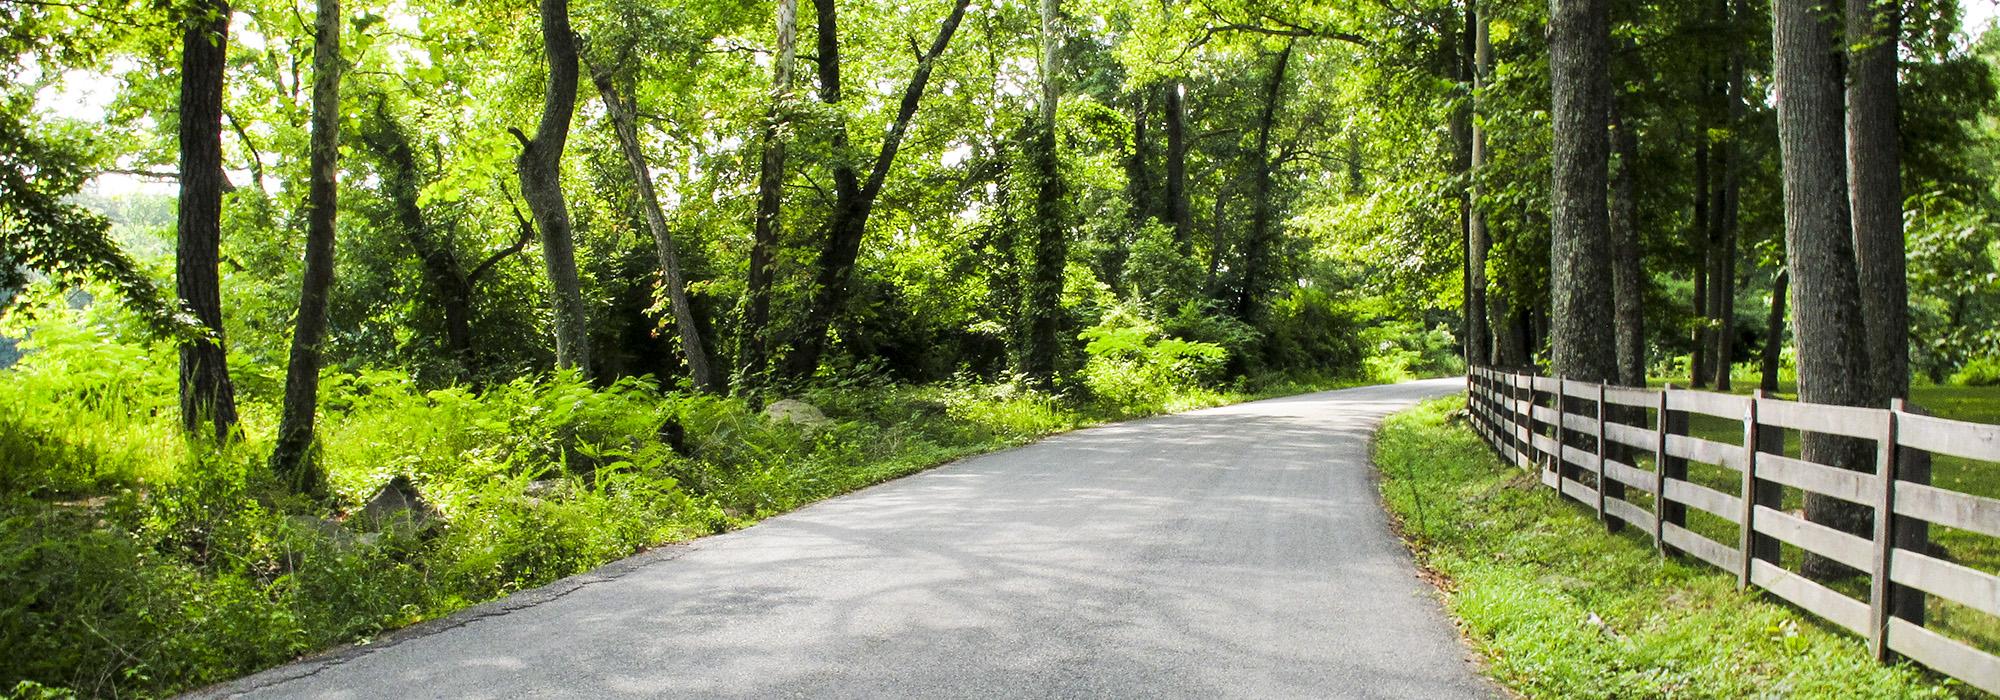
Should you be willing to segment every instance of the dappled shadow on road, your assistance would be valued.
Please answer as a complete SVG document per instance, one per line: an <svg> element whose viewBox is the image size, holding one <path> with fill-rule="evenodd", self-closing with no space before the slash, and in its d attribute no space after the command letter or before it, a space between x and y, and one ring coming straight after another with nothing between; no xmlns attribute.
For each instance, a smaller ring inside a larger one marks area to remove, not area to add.
<svg viewBox="0 0 2000 700"><path fill-rule="evenodd" d="M324 679L278 687L279 692L364 696L381 683L441 696L589 695L810 696L1247 696L1452 697L1486 695L1382 519L1368 472L1367 442L1372 421L1422 391L1391 387L1222 408L1081 431L1018 450L975 458L702 541L693 552L553 601L331 668Z"/></svg>

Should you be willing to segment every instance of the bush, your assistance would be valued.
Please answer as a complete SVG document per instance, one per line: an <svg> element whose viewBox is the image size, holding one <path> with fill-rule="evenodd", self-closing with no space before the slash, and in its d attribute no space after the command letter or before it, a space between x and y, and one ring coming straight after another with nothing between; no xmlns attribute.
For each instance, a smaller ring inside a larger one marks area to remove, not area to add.
<svg viewBox="0 0 2000 700"><path fill-rule="evenodd" d="M1085 349L1088 358L1082 374L1083 384L1100 404L1122 412L1141 412L1158 409L1162 401L1182 390L1197 388L1220 379L1229 355L1223 347L1212 343L1167 337L1159 326L1143 318L1131 304L1117 306L1105 314L1098 325L1082 332L1079 337L1087 342Z"/></svg>
<svg viewBox="0 0 2000 700"><path fill-rule="evenodd" d="M1372 347L1372 352L1363 362L1366 376L1372 381L1392 382L1421 377L1460 373L1464 371L1463 359L1457 354L1454 335L1443 324L1425 331L1415 323L1401 322L1388 322L1371 327L1362 332L1362 339Z"/></svg>
<svg viewBox="0 0 2000 700"><path fill-rule="evenodd" d="M1291 294L1273 303L1267 328L1271 329L1263 344L1262 361L1264 366L1352 373L1359 369L1368 349L1360 333L1362 325L1356 314L1340 305L1327 293L1315 287L1297 288Z"/></svg>
<svg viewBox="0 0 2000 700"><path fill-rule="evenodd" d="M1952 383L1965 386L2000 386L2000 358L1986 357L1972 360L1967 363L1951 377Z"/></svg>

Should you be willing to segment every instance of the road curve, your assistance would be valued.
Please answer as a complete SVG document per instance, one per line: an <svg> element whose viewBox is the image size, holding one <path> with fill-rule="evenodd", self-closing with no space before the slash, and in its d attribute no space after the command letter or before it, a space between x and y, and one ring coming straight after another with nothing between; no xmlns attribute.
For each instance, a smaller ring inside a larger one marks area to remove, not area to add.
<svg viewBox="0 0 2000 700"><path fill-rule="evenodd" d="M400 633L369 647L348 648L202 691L196 695L333 698L424 697L1311 697L1446 698L1495 697L1386 522L1371 473L1368 441L1381 416L1463 385L1454 379L1352 389L1218 408L1076 431L1020 448L971 458L775 517L750 528L656 551Z"/></svg>

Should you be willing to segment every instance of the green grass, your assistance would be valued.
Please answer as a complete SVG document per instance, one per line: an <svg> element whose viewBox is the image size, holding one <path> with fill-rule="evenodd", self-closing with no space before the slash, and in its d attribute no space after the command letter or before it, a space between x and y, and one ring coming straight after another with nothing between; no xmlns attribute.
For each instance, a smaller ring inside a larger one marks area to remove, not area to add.
<svg viewBox="0 0 2000 700"><path fill-rule="evenodd" d="M1389 419L1377 436L1376 461L1382 473L1382 494L1424 567L1438 574L1448 608L1457 617L1494 678L1523 696L1568 698L1765 697L1885 698L1970 696L1977 692L1909 665L1882 666L1870 659L1861 641L1759 593L1737 592L1733 577L1703 565L1661 558L1643 536L1607 533L1588 511L1562 500L1530 475L1500 463L1454 414L1465 406L1462 396L1433 401Z"/></svg>

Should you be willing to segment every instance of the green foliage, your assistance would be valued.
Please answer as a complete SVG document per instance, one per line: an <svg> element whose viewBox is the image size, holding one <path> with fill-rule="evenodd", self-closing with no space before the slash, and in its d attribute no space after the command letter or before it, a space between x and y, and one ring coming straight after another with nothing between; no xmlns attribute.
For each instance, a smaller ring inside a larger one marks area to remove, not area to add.
<svg viewBox="0 0 2000 700"><path fill-rule="evenodd" d="M1273 366L1326 368L1344 370L1359 365L1371 349L1361 337L1363 323L1352 310L1341 305L1319 288L1301 288L1275 302L1269 312L1272 329L1264 344L1263 357L1266 363Z"/></svg>
<svg viewBox="0 0 2000 700"><path fill-rule="evenodd" d="M65 200L80 190L98 156L90 147L86 126L78 123L43 124L23 119L30 110L28 97L11 88L0 91L0 289L18 289L24 281L22 272L31 270L74 284L100 280L115 289L150 323L150 329L170 337L199 337L198 325L174 304L165 300L149 275L112 239L107 218Z"/></svg>
<svg viewBox="0 0 2000 700"><path fill-rule="evenodd" d="M1373 326L1362 333L1363 341L1372 346L1374 351L1363 363L1368 379L1381 382L1392 382L1421 377L1457 374L1464 372L1464 363L1457 354L1456 339L1450 330L1442 325L1426 329L1407 321Z"/></svg>
<svg viewBox="0 0 2000 700"><path fill-rule="evenodd" d="M1965 386L1985 387L2000 386L2000 358L1987 357L1975 359L1967 363L1951 377L1952 383Z"/></svg>
<svg viewBox="0 0 2000 700"><path fill-rule="evenodd" d="M1377 436L1376 462L1383 475L1382 493L1423 565L1442 579L1447 602L1486 661L1489 675L1526 697L1624 698L1792 696L1799 697L1955 697L1961 687L1908 665L1878 665L1860 640L1760 596L1736 591L1733 578L1706 566L1663 559L1637 535L1608 535L1587 511L1553 496L1530 475L1500 464L1469 429L1453 417L1465 407L1462 396L1434 401L1389 419Z"/></svg>
<svg viewBox="0 0 2000 700"><path fill-rule="evenodd" d="M1145 319L1133 305L1124 304L1113 308L1094 327L1084 330L1079 337L1087 342L1085 351L1089 358L1082 372L1082 383L1098 401L1113 406L1145 405L1181 391L1210 384L1221 377L1230 352L1218 344L1167 336L1159 325Z"/></svg>

